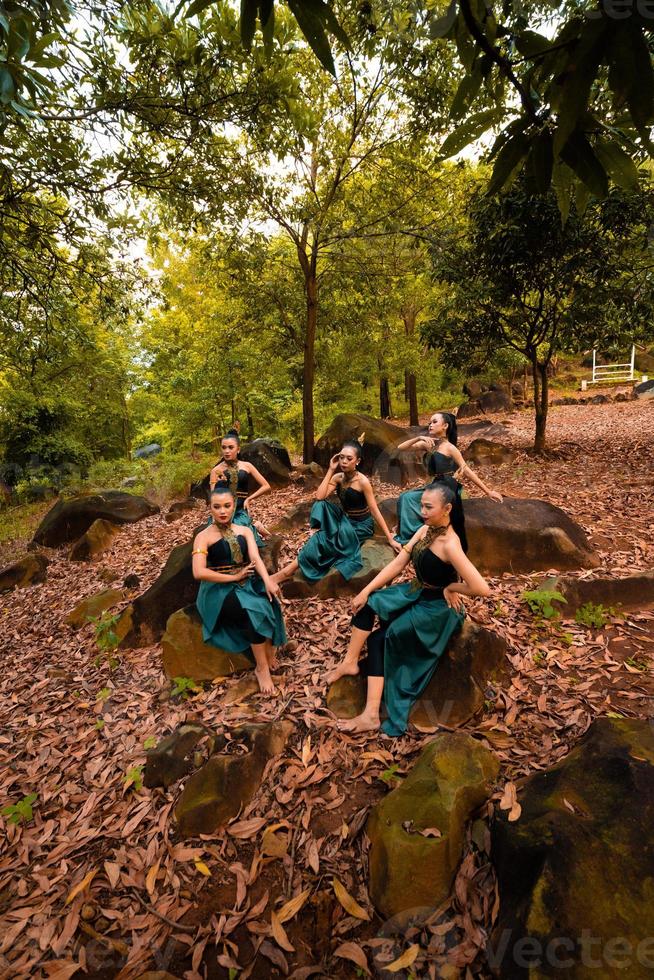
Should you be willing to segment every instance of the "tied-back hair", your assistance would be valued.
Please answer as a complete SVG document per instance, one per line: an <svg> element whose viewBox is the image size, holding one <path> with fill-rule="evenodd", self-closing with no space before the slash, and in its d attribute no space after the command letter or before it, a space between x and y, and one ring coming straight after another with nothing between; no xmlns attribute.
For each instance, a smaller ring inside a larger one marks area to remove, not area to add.
<svg viewBox="0 0 654 980"><path fill-rule="evenodd" d="M236 429L231 428L226 431L222 438L221 442L226 439L232 439L236 441L238 446L240 447L240 435Z"/></svg>
<svg viewBox="0 0 654 980"><path fill-rule="evenodd" d="M447 428L446 435L447 440L453 445L457 445L458 436L456 416L449 412L438 412L445 419Z"/></svg>
<svg viewBox="0 0 654 980"><path fill-rule="evenodd" d="M431 484L423 490L423 494L426 492L436 492L440 494L443 504L455 505L456 495L448 484L441 482L436 482L438 483Z"/></svg>
<svg viewBox="0 0 654 980"><path fill-rule="evenodd" d="M362 448L360 442L356 440L347 440L343 442L342 449L348 448L351 449L356 453L357 459L360 462L362 458Z"/></svg>

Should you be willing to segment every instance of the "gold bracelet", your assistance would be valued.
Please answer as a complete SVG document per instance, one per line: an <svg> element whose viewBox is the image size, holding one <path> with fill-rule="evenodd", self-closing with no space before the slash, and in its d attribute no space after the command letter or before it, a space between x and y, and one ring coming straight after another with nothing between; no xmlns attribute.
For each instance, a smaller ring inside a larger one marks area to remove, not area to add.
<svg viewBox="0 0 654 980"><path fill-rule="evenodd" d="M199 549L197 550L193 550L191 554L194 555L198 554L201 555L208 555L208 551Z"/></svg>
<svg viewBox="0 0 654 980"><path fill-rule="evenodd" d="M407 554L411 554L412 550L412 548L408 547L407 544L403 544L405 545L402 545L402 550L404 550Z"/></svg>

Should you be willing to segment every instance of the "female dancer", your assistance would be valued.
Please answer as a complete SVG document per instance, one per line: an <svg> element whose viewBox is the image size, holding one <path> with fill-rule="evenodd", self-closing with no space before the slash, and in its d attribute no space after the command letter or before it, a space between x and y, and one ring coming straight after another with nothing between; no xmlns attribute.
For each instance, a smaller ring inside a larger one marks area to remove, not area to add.
<svg viewBox="0 0 654 980"><path fill-rule="evenodd" d="M421 509L424 524L397 556L353 600L352 634L344 660L326 677L330 684L345 674L354 675L363 670L367 676L367 697L365 709L358 717L337 723L340 730L354 733L377 730L380 726L380 706L383 693L388 716L381 727L386 734L397 736L406 730L411 707L428 683L449 640L462 623L464 616L462 596L486 596L491 593L488 584L465 555L450 522L454 499L452 489L438 482L423 491ZM411 558L417 576L413 582L383 588L401 573ZM360 664L358 658L367 639L368 655ZM371 634L376 614L381 627Z"/></svg>
<svg viewBox="0 0 654 980"><path fill-rule="evenodd" d="M361 458L361 447L357 441L344 442L341 452L332 457L326 474L315 494L316 500L309 515L311 528L318 528L301 549L296 559L273 575L274 581L280 583L293 575L298 568L309 582L320 581L334 566L347 581L363 567L360 544L374 534L373 517L395 551L400 549L378 508L370 482L357 468ZM326 499L335 489L341 506Z"/></svg>
<svg viewBox="0 0 654 980"><path fill-rule="evenodd" d="M455 416L450 413L436 413L431 417L428 427L428 436L414 437L399 444L397 450L421 450L426 454L425 461L432 481L423 487L400 494L397 507L397 540L404 544L409 541L421 525L420 509L423 490L435 483L441 483L449 487L455 495L451 518L452 526L459 538L464 552L468 551L464 514L461 492L462 488L456 477L467 476L490 498L501 503L503 498L497 491L489 489L467 465L457 446L457 426Z"/></svg>
<svg viewBox="0 0 654 980"><path fill-rule="evenodd" d="M221 442L222 458L210 472L209 482L211 491L218 485L229 487L236 500L236 507L232 522L241 526L248 526L253 530L258 548L266 547L264 539L269 536L269 532L260 522L252 520L249 511L249 505L255 499L270 491L270 484L253 464L238 459L240 436L234 428L226 433ZM248 489L250 476L258 485L258 489L249 494Z"/></svg>
<svg viewBox="0 0 654 980"><path fill-rule="evenodd" d="M244 652L251 648L255 659L255 672L262 694L273 694L275 690L269 668L276 666L275 649L287 641L280 604L277 600L280 588L270 578L261 558L251 528L234 523L235 499L229 488L219 487L212 492L210 501L212 524L197 535L193 547L193 576L201 581L196 604L203 623L203 640L230 653Z"/></svg>

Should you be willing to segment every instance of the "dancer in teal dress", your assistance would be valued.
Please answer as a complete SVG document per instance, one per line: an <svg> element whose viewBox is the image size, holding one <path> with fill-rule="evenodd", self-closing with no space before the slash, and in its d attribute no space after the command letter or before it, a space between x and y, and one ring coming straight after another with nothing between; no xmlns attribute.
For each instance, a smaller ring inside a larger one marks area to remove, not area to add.
<svg viewBox="0 0 654 980"><path fill-rule="evenodd" d="M403 734L407 726L411 707L429 682L452 635L460 628L464 617L463 596L489 596L489 586L464 553L459 540L450 523L454 497L451 489L441 483L423 490L421 506L423 525L402 550L353 600L352 632L345 658L327 677L328 684L345 675L355 675L361 672L367 676L367 697L365 709L358 717L338 722L339 730L356 733L380 729L380 708L383 695L387 716L381 727L386 734L396 736ZM383 588L404 570L410 559L417 575L414 581ZM360 654L367 640L368 657L359 662ZM379 618L380 628L373 633L375 617Z"/></svg>
<svg viewBox="0 0 654 980"><path fill-rule="evenodd" d="M425 486L399 494L397 508L397 530L396 539L402 544L407 543L422 525L420 509L423 490L430 485L441 484L449 487L455 495L451 517L452 527L459 538L464 552L468 551L462 496L462 487L456 477L465 475L493 500L502 503L502 495L488 488L467 465L457 446L457 426L455 416L450 413L436 413L430 419L427 436L414 437L399 444L396 449L403 450L422 451L425 455L424 460L431 479Z"/></svg>
<svg viewBox="0 0 654 980"><path fill-rule="evenodd" d="M230 653L251 652L254 657L256 677L262 694L274 694L275 688L269 670L276 665L275 654L277 648L287 641L279 600L279 586L271 580L261 558L251 528L234 523L235 499L229 488L219 487L212 492L210 501L212 524L197 535L193 547L193 576L201 582L196 603L202 620L204 641Z"/></svg>
<svg viewBox="0 0 654 980"><path fill-rule="evenodd" d="M211 492L217 486L230 488L236 500L236 507L232 522L241 526L247 526L253 531L257 545L261 549L265 547L265 538L270 534L261 522L252 520L249 509L252 501L270 491L270 484L253 464L239 459L240 436L235 429L230 429L221 441L222 458L210 472L209 483ZM257 489L249 494L250 477L258 484Z"/></svg>
<svg viewBox="0 0 654 980"><path fill-rule="evenodd" d="M339 454L332 457L328 470L316 493L316 500L310 513L310 526L316 530L300 550L296 559L273 575L273 580L280 583L292 576L299 568L304 578L311 582L319 581L333 568L337 569L346 581L350 579L364 566L361 559L361 544L374 534L373 517L395 551L400 549L378 508L370 482L357 468L361 458L361 448L358 442L352 441L344 444ZM335 489L338 499L338 503L326 499Z"/></svg>

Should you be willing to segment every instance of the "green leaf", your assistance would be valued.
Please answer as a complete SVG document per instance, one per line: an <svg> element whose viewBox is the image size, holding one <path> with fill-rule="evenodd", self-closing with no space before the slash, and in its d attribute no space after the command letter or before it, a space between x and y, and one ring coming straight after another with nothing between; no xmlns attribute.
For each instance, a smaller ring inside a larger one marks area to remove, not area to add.
<svg viewBox="0 0 654 980"><path fill-rule="evenodd" d="M451 35L452 30L455 28L457 16L457 0L451 0L446 12L440 17L433 19L430 23L429 30L429 34L432 39L444 38Z"/></svg>
<svg viewBox="0 0 654 980"><path fill-rule="evenodd" d="M197 15L217 1L215 0L193 0L185 12L185 17L191 17Z"/></svg>
<svg viewBox="0 0 654 980"><path fill-rule="evenodd" d="M480 63L477 63L473 71L469 74L465 75L458 87L452 102L450 110L449 118L455 120L461 117L467 108L474 100L478 93L482 83L483 79Z"/></svg>
<svg viewBox="0 0 654 980"><path fill-rule="evenodd" d="M256 22L258 6L257 0L241 0L240 27L241 40L244 47L249 50L253 40L256 28Z"/></svg>
<svg viewBox="0 0 654 980"><path fill-rule="evenodd" d="M288 0L288 5L294 15L303 34L309 45L323 67L335 77L336 71L330 46L320 16L303 4L302 0Z"/></svg>
<svg viewBox="0 0 654 980"><path fill-rule="evenodd" d="M637 129L644 127L654 119L654 74L649 48L643 36L642 28L631 18L613 24L610 51L610 67L608 77L609 86L619 100L626 102Z"/></svg>
<svg viewBox="0 0 654 980"><path fill-rule="evenodd" d="M265 50L269 56L272 52L274 33L275 18L274 11L274 0L259 0L259 15L261 24Z"/></svg>
<svg viewBox="0 0 654 980"><path fill-rule="evenodd" d="M552 184L557 198L557 202L563 225L568 221L572 197L572 192L574 184L574 176L571 170L566 165L559 161L554 161L552 175Z"/></svg>
<svg viewBox="0 0 654 980"><path fill-rule="evenodd" d="M636 165L629 155L617 142L603 139L598 139L594 147L595 152L601 164L615 183L627 190L634 190L638 188L638 170Z"/></svg>
<svg viewBox="0 0 654 980"><path fill-rule="evenodd" d="M608 179L605 171L584 134L577 131L572 135L563 148L560 155L562 160L569 166L592 194L599 198L605 197L608 192Z"/></svg>
<svg viewBox="0 0 654 980"><path fill-rule="evenodd" d="M557 128L554 143L554 152L558 154L576 127L582 115L586 113L590 96L591 87L597 75L599 66L608 44L608 30L606 22L602 19L588 21L583 27L578 44L570 56L564 84L560 88L556 101L557 115Z"/></svg>
<svg viewBox="0 0 654 980"><path fill-rule="evenodd" d="M6 68L0 66L0 101L4 104L9 104L14 99L15 89L14 80L10 71Z"/></svg>
<svg viewBox="0 0 654 980"><path fill-rule="evenodd" d="M496 157L492 176L486 193L491 196L501 190L509 182L527 153L531 142L524 133L519 133L508 140L502 147Z"/></svg>
<svg viewBox="0 0 654 980"><path fill-rule="evenodd" d="M495 108L473 114L467 118L465 122L447 137L440 148L439 155L444 158L453 156L469 144L477 139L495 123L499 121L499 112Z"/></svg>
<svg viewBox="0 0 654 980"><path fill-rule="evenodd" d="M520 54L527 58L532 58L548 51L552 45L552 40L531 30L526 30L515 35L515 45Z"/></svg>
<svg viewBox="0 0 654 980"><path fill-rule="evenodd" d="M527 162L527 172L537 194L545 194L549 190L552 180L553 158L553 140L551 131L546 129L537 134L533 141Z"/></svg>

